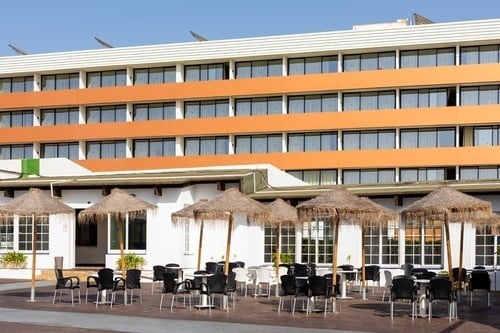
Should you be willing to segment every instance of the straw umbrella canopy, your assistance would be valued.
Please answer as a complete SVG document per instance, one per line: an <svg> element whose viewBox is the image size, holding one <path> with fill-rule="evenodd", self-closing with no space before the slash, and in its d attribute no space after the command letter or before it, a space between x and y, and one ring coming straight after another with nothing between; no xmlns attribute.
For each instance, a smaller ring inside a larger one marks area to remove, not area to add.
<svg viewBox="0 0 500 333"><path fill-rule="evenodd" d="M265 205L245 195L235 188L230 188L217 196L203 205L194 209L195 220L228 221L228 228L225 261L225 274L228 275L229 271L229 263L232 231L234 222L234 214L246 214L248 222L258 223L259 222L265 222L269 216L269 211L267 210Z"/></svg>
<svg viewBox="0 0 500 333"><path fill-rule="evenodd" d="M333 244L334 248L332 268L333 274L332 285L336 284L339 226L341 221L358 224L359 223L363 224L372 221L379 221L381 217L380 209L370 202L350 192L343 186L337 185L329 191L315 197L296 206L300 222L309 221L313 219L325 219L334 225L334 239Z"/></svg>
<svg viewBox="0 0 500 333"><path fill-rule="evenodd" d="M63 203L60 199L54 198L46 194L37 188L31 188L28 192L14 199L8 203L0 207L0 216L19 215L31 215L33 220L32 231L32 265L31 288L31 301L35 301L35 281L36 261L37 239L37 217L41 215L62 214L74 214L74 209Z"/></svg>
<svg viewBox="0 0 500 333"><path fill-rule="evenodd" d="M194 213L194 209L198 208L207 203L207 200L200 200L200 201L185 207L171 214L171 217L174 224L182 223L187 225L190 221L195 219ZM201 219L200 224L199 240L198 253L197 266L197 270L200 270L203 239L204 223Z"/></svg>
<svg viewBox="0 0 500 333"><path fill-rule="evenodd" d="M123 190L114 187L109 195L87 208L81 211L78 215L78 221L81 223L94 223L98 221L107 221L108 214L114 214L117 218L118 232L120 244L120 256L121 268L124 278L126 275L124 257L124 234L123 221L124 215L128 214L132 218L139 216L149 210L155 210L157 206L127 193Z"/></svg>
<svg viewBox="0 0 500 333"><path fill-rule="evenodd" d="M427 222L441 221L444 223L446 239L447 253L450 280L453 282L453 275L451 274L453 267L451 255L451 248L449 228L450 221L461 221L459 270L462 270L463 260L463 250L464 222L479 222L491 216L491 203L463 193L449 186L441 186L429 193L400 212L403 222L407 222L417 220Z"/></svg>
<svg viewBox="0 0 500 333"><path fill-rule="evenodd" d="M281 248L281 227L283 224L294 225L298 223L298 218L297 209L279 197L265 207L270 213L269 218L267 224L276 224L277 244L275 250L275 264L276 276L278 276L279 266L280 262Z"/></svg>

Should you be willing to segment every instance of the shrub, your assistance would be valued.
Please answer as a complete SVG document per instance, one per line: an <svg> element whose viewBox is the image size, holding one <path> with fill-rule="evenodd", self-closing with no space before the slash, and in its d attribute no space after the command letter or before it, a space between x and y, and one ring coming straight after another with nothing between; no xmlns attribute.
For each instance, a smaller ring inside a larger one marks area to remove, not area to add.
<svg viewBox="0 0 500 333"><path fill-rule="evenodd" d="M27 256L23 253L16 251L11 251L6 253L1 257L0 261L3 266L3 267L10 268L24 268L26 265L27 260Z"/></svg>
<svg viewBox="0 0 500 333"><path fill-rule="evenodd" d="M125 264L125 268L126 270L131 269L141 269L146 263L146 262L145 258L138 255L134 253L127 253L129 254L125 254L123 259ZM121 269L121 258L117 258L116 265L118 269Z"/></svg>

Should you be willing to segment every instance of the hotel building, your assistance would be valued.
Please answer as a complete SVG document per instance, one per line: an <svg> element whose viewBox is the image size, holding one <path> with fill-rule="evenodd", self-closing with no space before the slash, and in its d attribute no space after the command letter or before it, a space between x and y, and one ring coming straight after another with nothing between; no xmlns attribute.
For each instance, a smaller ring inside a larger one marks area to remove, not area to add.
<svg viewBox="0 0 500 333"><path fill-rule="evenodd" d="M332 184L342 184L357 194L367 196L392 209L399 211L443 183L492 203L494 210L500 209L500 19L415 25L404 19L392 23L354 26L351 30L250 38L127 47L0 57L0 189L4 194L0 202L7 202L35 186L51 192L78 211L97 201L116 186L158 205L158 210L135 223L127 223L127 250L145 255L149 266L175 261L190 267L195 262L198 224L172 225L170 214L200 199L212 199L219 191L232 186L258 200L269 202L279 196L295 205L327 190ZM396 221L387 226L370 228L365 236L367 263L396 269L406 262L438 269L447 269L445 238L441 226L405 225ZM79 226L75 218L61 222L52 216L41 226L40 268L52 266L54 256L65 256L65 267L95 264L113 266L118 252L112 219L106 224ZM320 220L284 230L281 241L283 250L292 254L297 262L331 263L333 230ZM235 227L232 254L249 264L270 263L274 239L272 228L249 225L241 217ZM474 265L496 266L499 259L494 253L500 240L490 229L466 225L464 266L471 269ZM30 218L16 217L0 227L0 251L31 249L27 232ZM361 264L361 233L358 226L344 225L340 229L339 263L348 260L357 267ZM221 227L206 231L203 261L219 260L224 251L225 232ZM459 227L452 225L451 233L454 263L458 260Z"/></svg>

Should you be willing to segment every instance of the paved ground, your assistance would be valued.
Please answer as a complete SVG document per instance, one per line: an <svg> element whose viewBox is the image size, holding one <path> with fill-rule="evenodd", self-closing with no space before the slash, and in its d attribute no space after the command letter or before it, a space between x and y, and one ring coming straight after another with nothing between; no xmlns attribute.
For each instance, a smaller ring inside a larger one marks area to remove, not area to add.
<svg viewBox="0 0 500 333"><path fill-rule="evenodd" d="M278 297L237 297L235 309L230 308L229 312L214 309L210 315L207 310L187 309L180 303L172 314L168 307L159 311L160 293L151 294L150 283L143 283L143 303L135 302L131 305L118 304L112 308L106 305L85 304L85 285L82 289L82 304L71 305L69 296L64 295L61 303L52 304L53 289L54 281L41 281L37 283L36 302L29 302L30 295L29 282L12 281L0 279L0 332L73 332L77 333L124 332L221 332L236 332L240 333L253 332L394 332L500 332L500 292L492 292L492 306L487 307L485 299L482 295L474 296L475 303L472 307L463 302L458 309L459 319L449 322L447 316L447 304L441 303L433 306L433 312L436 316L430 322L425 318L410 319L410 304L396 303L394 321L390 320L389 303L381 301L382 290L374 294L370 292L368 300L361 300L358 293L352 293L353 300L343 300L340 311L336 314L328 313L326 317L321 314L312 314L308 316L299 312L294 315L288 312L288 302L284 311L277 313ZM169 294L164 301L169 305L171 297ZM94 297L95 289L90 293Z"/></svg>

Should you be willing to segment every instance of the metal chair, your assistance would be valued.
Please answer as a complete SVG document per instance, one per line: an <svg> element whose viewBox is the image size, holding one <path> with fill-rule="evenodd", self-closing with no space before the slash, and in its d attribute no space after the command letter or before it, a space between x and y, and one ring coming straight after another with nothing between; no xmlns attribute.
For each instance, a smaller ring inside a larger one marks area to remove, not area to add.
<svg viewBox="0 0 500 333"><path fill-rule="evenodd" d="M188 280L183 281L176 284L176 278L174 274L168 272L164 272L162 277L163 283L162 295L160 300L160 304L159 308L162 309L163 300L164 296L168 294L172 294L171 307L171 312L173 312L174 305L176 296L180 294L184 296L184 305L185 303L185 299L187 295L189 302L189 307L190 311L192 303L191 300L191 295L190 284Z"/></svg>
<svg viewBox="0 0 500 333"><path fill-rule="evenodd" d="M331 299L332 301L332 309L335 313L335 308L333 304L335 299L329 292L328 284L327 279L323 276L310 276L308 279L308 295L306 315L307 315L313 310L311 309L312 305L310 304L314 304L318 297L322 297L324 300L324 315L325 317L327 312L328 306L328 300Z"/></svg>
<svg viewBox="0 0 500 333"><path fill-rule="evenodd" d="M70 290L71 296L71 301L72 307L74 304L74 290L77 289L78 291L78 297L79 303L81 303L80 292L80 279L76 276L64 277L62 269L55 269L56 280L57 278L53 299L53 304L55 304L56 294L59 289L59 303L61 302L62 296L62 290Z"/></svg>
<svg viewBox="0 0 500 333"><path fill-rule="evenodd" d="M290 300L290 307L293 315L294 313L294 308L292 302L293 297L295 297L296 291L296 280L295 276L291 275L281 275L280 278L281 282L281 286L279 294L278 311L278 315L283 307L283 298L289 296Z"/></svg>
<svg viewBox="0 0 500 333"><path fill-rule="evenodd" d="M469 282L469 293L470 305L472 306L473 299L473 295L475 290L483 290L487 292L487 306L489 307L491 304L490 294L491 286L491 280L488 271L484 270L475 270L471 272L471 276Z"/></svg>
<svg viewBox="0 0 500 333"><path fill-rule="evenodd" d="M166 271L166 267L161 265L156 265L154 266L153 267L153 278L151 287L151 291L152 295L154 291L155 282L162 282L163 280L163 273L167 272Z"/></svg>
<svg viewBox="0 0 500 333"><path fill-rule="evenodd" d="M394 306L394 302L398 300L404 300L409 301L411 305L412 315L412 321L415 318L416 308L415 304L417 299L417 289L415 285L414 279L408 276L399 276L393 278L392 282L390 298L390 308L391 320L393 320Z"/></svg>
<svg viewBox="0 0 500 333"><path fill-rule="evenodd" d="M377 287L380 287L380 266L376 265L367 265L369 266L365 266L365 281L372 281L373 286L372 291L372 293L375 293L375 284L377 284Z"/></svg>
<svg viewBox="0 0 500 333"><path fill-rule="evenodd" d="M102 304L106 303L107 291L112 291L114 282L114 273L112 269L108 268L103 268L98 271L98 285L96 299L96 308L101 302Z"/></svg>
<svg viewBox="0 0 500 333"><path fill-rule="evenodd" d="M428 313L428 319L430 322L432 315L432 306L433 302L440 300L444 300L448 301L448 314L450 322L452 318L457 318L457 305L456 292L453 288L452 284L450 280L444 277L433 277L430 281L427 291L429 304Z"/></svg>

